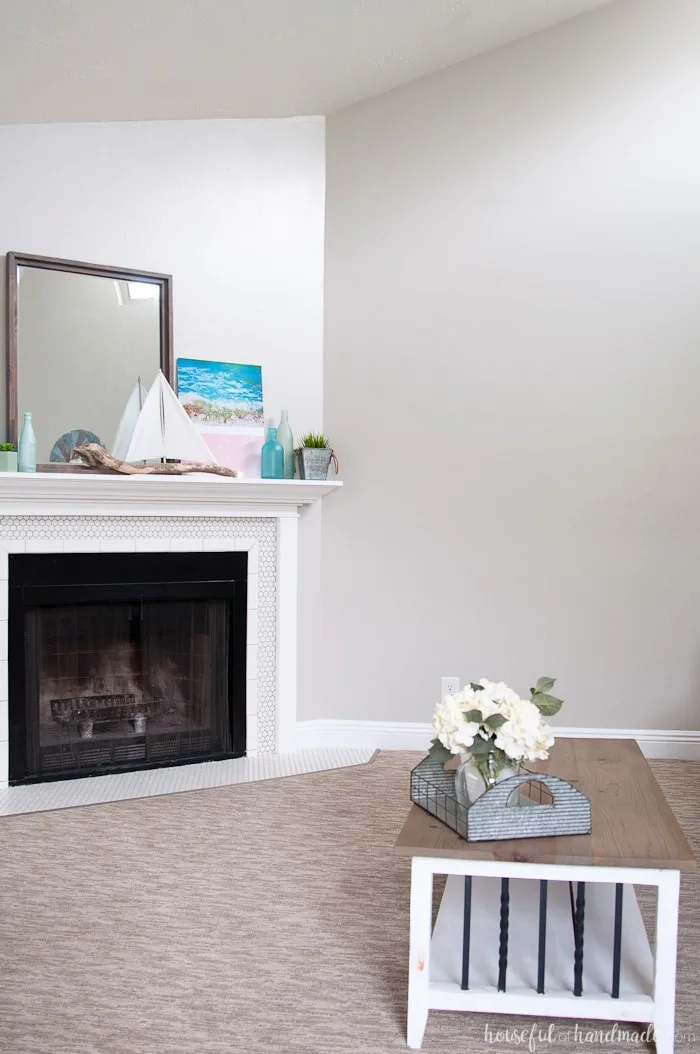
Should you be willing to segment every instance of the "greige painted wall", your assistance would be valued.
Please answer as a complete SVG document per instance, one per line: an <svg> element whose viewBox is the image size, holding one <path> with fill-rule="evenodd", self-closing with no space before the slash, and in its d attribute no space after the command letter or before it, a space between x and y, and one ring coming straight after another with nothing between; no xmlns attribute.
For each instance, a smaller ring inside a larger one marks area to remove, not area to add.
<svg viewBox="0 0 700 1054"><path fill-rule="evenodd" d="M266 415L277 417L286 406L294 433L322 428L323 254L325 175L325 130L322 116L287 120L218 120L0 126L0 258L10 250L172 274L175 355L262 364ZM300 599L299 693L309 707L321 688L318 655L320 624L320 507L303 512L300 528Z"/></svg>
<svg viewBox="0 0 700 1054"><path fill-rule="evenodd" d="M505 679L525 691L538 674L556 675L567 705L559 720L567 725L697 729L700 725L700 141L695 131L700 104L700 6L691 0L627 0L330 117L327 126L325 425L340 456L346 490L328 502L324 513L323 602L325 692L321 706L303 716L428 721L444 674Z"/></svg>

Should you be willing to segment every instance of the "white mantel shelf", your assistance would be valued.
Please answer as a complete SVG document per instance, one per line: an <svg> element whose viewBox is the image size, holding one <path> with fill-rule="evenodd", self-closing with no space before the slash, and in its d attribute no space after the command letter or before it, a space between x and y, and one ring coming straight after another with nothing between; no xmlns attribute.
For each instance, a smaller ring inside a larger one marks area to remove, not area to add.
<svg viewBox="0 0 700 1054"><path fill-rule="evenodd" d="M189 516L294 515L298 508L313 504L342 487L342 481L319 481L231 478L201 474L181 476L140 475L135 477L87 472L83 473L0 473L0 515L152 515Z"/></svg>

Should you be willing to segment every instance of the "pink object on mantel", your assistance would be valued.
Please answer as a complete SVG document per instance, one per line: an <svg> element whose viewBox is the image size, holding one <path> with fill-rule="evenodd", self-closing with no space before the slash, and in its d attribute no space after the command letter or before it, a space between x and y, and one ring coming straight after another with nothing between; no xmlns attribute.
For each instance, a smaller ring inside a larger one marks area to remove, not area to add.
<svg viewBox="0 0 700 1054"><path fill-rule="evenodd" d="M201 434L213 457L220 465L236 469L244 476L248 478L260 478L261 472L261 451L265 436L256 432L252 434L250 430L235 435L229 431L209 431L201 428Z"/></svg>

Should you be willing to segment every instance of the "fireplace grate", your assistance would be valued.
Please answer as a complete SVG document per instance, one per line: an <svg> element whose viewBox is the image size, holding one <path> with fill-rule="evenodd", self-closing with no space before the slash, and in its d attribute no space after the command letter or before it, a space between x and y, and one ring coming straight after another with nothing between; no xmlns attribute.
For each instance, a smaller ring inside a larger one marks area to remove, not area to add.
<svg viewBox="0 0 700 1054"><path fill-rule="evenodd" d="M197 732L189 732L143 736L134 736L128 739L121 737L98 740L91 739L60 742L42 749L42 768L48 772L70 772L75 774L103 769L121 768L137 764L165 762L178 759L189 760L200 758L204 760L214 752L222 749L222 745L214 746L211 730L202 730Z"/></svg>

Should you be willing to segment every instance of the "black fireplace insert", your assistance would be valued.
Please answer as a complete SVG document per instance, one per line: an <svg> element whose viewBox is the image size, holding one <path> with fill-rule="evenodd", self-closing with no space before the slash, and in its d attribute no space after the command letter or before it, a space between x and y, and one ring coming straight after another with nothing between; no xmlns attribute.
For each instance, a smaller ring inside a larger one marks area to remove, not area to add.
<svg viewBox="0 0 700 1054"><path fill-rule="evenodd" d="M9 555L9 663L10 783L19 784L242 756L245 752L247 552L180 553L20 554Z"/></svg>

